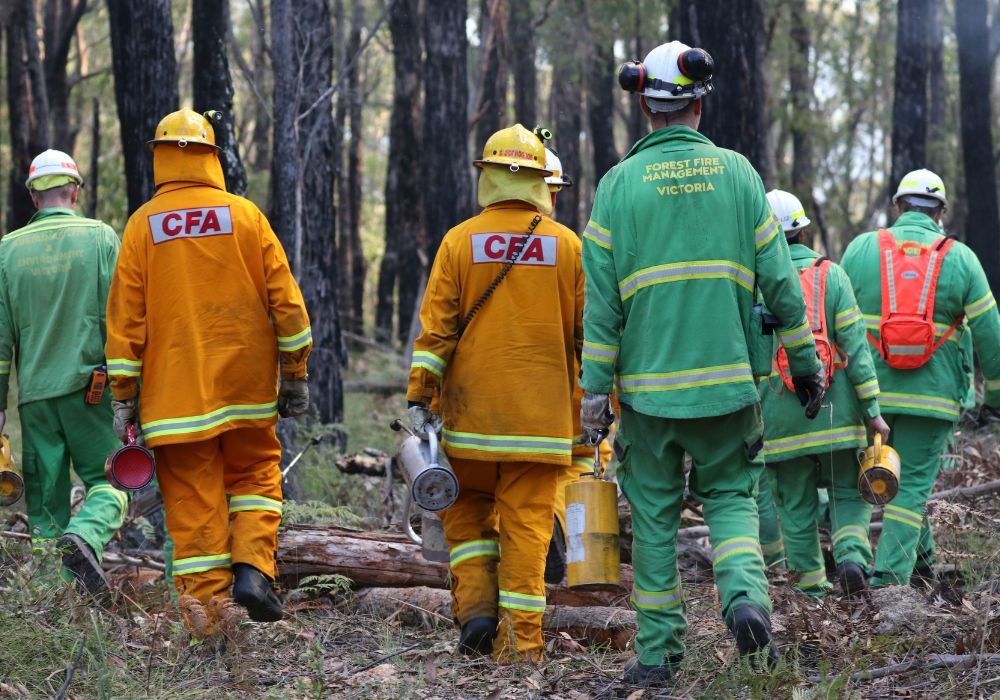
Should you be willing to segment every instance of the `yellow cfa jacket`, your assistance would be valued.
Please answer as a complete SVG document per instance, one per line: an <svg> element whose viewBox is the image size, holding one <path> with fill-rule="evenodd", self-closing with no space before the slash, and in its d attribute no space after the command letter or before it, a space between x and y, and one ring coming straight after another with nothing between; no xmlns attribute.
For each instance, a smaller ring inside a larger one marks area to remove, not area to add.
<svg viewBox="0 0 1000 700"><path fill-rule="evenodd" d="M448 456L489 461L530 461L569 466L575 434L572 396L576 381L574 369L582 347L583 277L580 240L572 231L545 216L526 243L523 239L536 211L527 204L502 201L447 232L432 267L420 313L423 331L415 342L407 399L429 404L440 389L440 408L444 423L444 443ZM457 326L520 246L524 248L517 263L474 318L459 342Z"/></svg>
<svg viewBox="0 0 1000 700"><path fill-rule="evenodd" d="M108 297L106 354L113 395L120 400L134 397L141 381L140 421L148 446L206 440L232 428L269 426L275 423L280 351L281 373L288 378L304 377L312 340L308 317L301 292L290 271L284 250L263 214L248 200L226 192L223 175L216 152L206 147L159 145L154 151L155 196L131 216L124 231L122 247Z"/></svg>

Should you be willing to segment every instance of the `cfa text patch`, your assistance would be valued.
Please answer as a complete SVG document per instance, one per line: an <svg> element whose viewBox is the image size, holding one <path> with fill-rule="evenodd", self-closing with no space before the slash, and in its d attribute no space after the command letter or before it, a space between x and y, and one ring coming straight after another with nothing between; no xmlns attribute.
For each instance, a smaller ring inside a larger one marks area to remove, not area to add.
<svg viewBox="0 0 1000 700"><path fill-rule="evenodd" d="M184 209L164 212L148 216L154 244L180 239L221 235L231 235L233 231L231 212L228 206Z"/></svg>
<svg viewBox="0 0 1000 700"><path fill-rule="evenodd" d="M557 238L553 236L533 235L529 237L521 234L501 233L478 233L472 235L472 250L473 264L483 263L508 262L517 257L516 264L548 266L556 266Z"/></svg>

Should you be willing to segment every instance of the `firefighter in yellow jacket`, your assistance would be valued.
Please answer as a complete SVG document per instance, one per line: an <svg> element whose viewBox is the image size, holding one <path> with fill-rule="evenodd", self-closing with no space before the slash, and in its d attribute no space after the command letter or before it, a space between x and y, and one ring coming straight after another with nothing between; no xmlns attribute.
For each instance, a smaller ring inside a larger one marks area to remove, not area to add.
<svg viewBox="0 0 1000 700"><path fill-rule="evenodd" d="M544 654L540 622L545 608L544 567L553 525L553 503L559 470L570 465L573 439L572 393L575 382L574 369L582 344L583 279L580 241L573 232L543 215L551 210L543 145L536 136L520 125L498 131L487 141L481 161L478 200L484 211L448 231L435 258L420 313L423 331L415 343L407 397L413 428L422 433L439 425L428 406L439 391L444 445L461 487L457 503L441 514L450 551L455 616L462 627L458 650L467 654L492 654L497 661L540 660Z"/></svg>
<svg viewBox="0 0 1000 700"><path fill-rule="evenodd" d="M279 443L274 430L278 415L300 415L308 409L306 361L311 349L311 331L301 292L291 274L284 251L265 217L252 202L227 192L210 122L191 110L180 110L162 119L151 142L156 193L129 218L108 300L107 355L117 433L124 439L127 425L140 425L146 444L154 450L169 532L175 543L173 573L185 619L195 636L207 635L234 615L233 598L256 622L282 619L281 603L271 589L282 504Z"/></svg>

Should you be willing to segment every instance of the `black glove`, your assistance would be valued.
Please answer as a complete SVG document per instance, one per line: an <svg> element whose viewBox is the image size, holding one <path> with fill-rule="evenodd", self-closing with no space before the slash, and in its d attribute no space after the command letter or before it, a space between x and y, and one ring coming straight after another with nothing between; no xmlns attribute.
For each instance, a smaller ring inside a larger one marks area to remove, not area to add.
<svg viewBox="0 0 1000 700"><path fill-rule="evenodd" d="M821 367L820 371L810 375L800 377L792 376L793 385L801 406L805 407L805 416L812 421L818 414L825 395L825 384L826 374L825 369Z"/></svg>
<svg viewBox="0 0 1000 700"><path fill-rule="evenodd" d="M581 402L581 425L586 445L597 445L608 435L615 418L613 410L611 406L609 394L597 394L586 391Z"/></svg>

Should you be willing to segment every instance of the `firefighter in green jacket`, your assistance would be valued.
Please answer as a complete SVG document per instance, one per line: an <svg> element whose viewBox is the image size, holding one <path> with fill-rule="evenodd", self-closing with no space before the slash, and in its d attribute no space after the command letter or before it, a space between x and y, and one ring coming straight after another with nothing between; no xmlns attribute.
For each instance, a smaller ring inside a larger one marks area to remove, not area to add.
<svg viewBox="0 0 1000 700"><path fill-rule="evenodd" d="M803 288L814 336L825 337L840 360L829 364L835 369L825 403L816 422L804 420L796 397L788 392L777 361L773 373L759 386L764 415L765 434L764 453L768 477L778 509L789 571L793 573L796 588L810 595L822 595L830 589L816 525L819 508L818 486L829 488L833 552L839 582L845 595L857 594L866 587L867 572L872 560L869 533L871 506L861 499L857 486L859 467L858 453L867 445L866 425L887 440L890 432L880 413L878 401L879 387L865 331L865 325L847 276L840 267L824 259L806 245L805 232L810 223L799 200L788 192L774 190L766 196L784 230L795 269L808 276Z"/></svg>
<svg viewBox="0 0 1000 700"><path fill-rule="evenodd" d="M902 468L899 494L885 507L883 528L876 551L871 587L910 583L914 575L931 578L934 553L933 539L925 516L925 506L940 468L942 455L955 428L968 390L968 359L961 346L963 319L968 323L985 378L985 404L995 407L1000 405L1000 316L981 264L971 249L956 240L947 248L939 225L947 204L946 190L940 177L925 169L906 174L893 199L900 215L886 240L892 248L881 249L879 231L862 234L847 247L841 264L851 280L859 306L878 351L873 353L881 393L878 401L892 431L892 446L900 453ZM926 363L916 368L894 368L922 349L900 344L889 335L886 317L905 310L908 303L931 312L934 338L933 351ZM921 280L919 271L905 270L900 278L889 272L887 262L897 245L903 261L929 253L935 261ZM902 287L913 278L918 299L909 299ZM935 293L932 285L934 269L940 270Z"/></svg>
<svg viewBox="0 0 1000 700"><path fill-rule="evenodd" d="M38 211L25 226L0 238L0 430L4 422L11 363L16 362L22 435L22 465L33 548L41 553L53 540L62 558L65 576L75 578L79 588L93 594L108 589L100 563L104 547L122 523L128 503L126 494L112 487L104 478L104 461L120 444L112 428L110 393L106 391L97 406L84 401L94 370L104 365L105 311L108 291L119 248L119 237L107 224L79 216L74 209L82 181L73 158L62 152L48 149L33 160L26 183ZM81 510L71 518L70 464L88 491Z"/></svg>
<svg viewBox="0 0 1000 700"><path fill-rule="evenodd" d="M632 507L634 586L632 600L638 615L637 656L626 666L625 681L644 685L667 681L682 656L686 616L677 565L676 538L685 486L684 452L694 460L688 489L701 501L713 544L713 566L724 618L744 655L766 650L775 659L770 627L770 607L754 497L761 468L752 461L761 444L763 426L748 350L756 287L780 322L777 331L789 350L796 384L806 410L815 415L823 398L823 379L798 282L780 226L768 207L762 182L744 156L717 147L698 132L703 96L711 90L712 58L703 50L672 42L655 48L642 63L630 62L621 67L618 80L624 89L643 93L640 101L653 129L599 183L590 220L583 235L583 258L586 275L581 423L588 441L604 436L612 421L609 396L616 382L622 413L616 448L622 461L617 478Z"/></svg>

